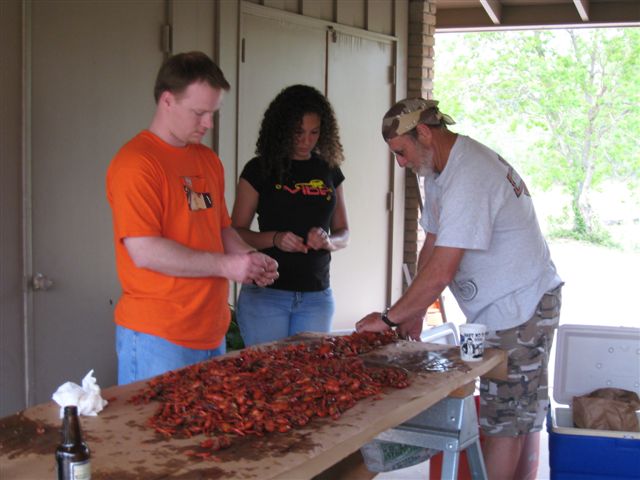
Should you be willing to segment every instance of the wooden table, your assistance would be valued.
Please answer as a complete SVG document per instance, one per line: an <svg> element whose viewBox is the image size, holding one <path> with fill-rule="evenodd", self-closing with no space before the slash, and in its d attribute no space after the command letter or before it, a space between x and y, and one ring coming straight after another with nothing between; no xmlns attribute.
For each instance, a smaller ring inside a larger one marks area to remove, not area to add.
<svg viewBox="0 0 640 480"><path fill-rule="evenodd" d="M483 361L468 363L460 361L458 347L402 341L372 352L376 361L402 366L411 372L412 385L404 390L388 389L381 397L362 400L336 420L315 418L306 426L283 434L275 433L264 437L236 438L229 449L215 452L215 459L199 460L184 454L205 437L200 436L189 439L165 439L143 425L156 409L157 404L134 405L127 402L143 386L143 382L103 390L103 396L111 403L96 417L81 417L81 425L92 454L92 478L97 480L110 478L124 480L136 478L152 479L165 478L304 479L317 475L357 450L381 432L398 425L428 408L458 389L467 386L479 376L492 373L499 378L506 364L503 352L487 349ZM59 440L60 417L58 404L48 402L0 420L0 478L26 479L55 478L54 452ZM441 371L426 371L433 367L443 367Z"/></svg>

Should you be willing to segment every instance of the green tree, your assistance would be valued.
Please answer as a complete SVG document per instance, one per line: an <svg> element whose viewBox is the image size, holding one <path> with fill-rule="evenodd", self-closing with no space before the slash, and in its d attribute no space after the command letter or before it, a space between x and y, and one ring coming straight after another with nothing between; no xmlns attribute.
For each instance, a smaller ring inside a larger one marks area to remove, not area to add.
<svg viewBox="0 0 640 480"><path fill-rule="evenodd" d="M640 28L619 28L461 34L442 34L436 36L435 98L440 99L444 110L461 119L463 124L474 126L470 135L479 134L492 146L503 145L508 138L520 138L515 148L520 160L518 166L542 188L558 185L570 196L573 216L573 233L582 238L588 238L597 227L590 203L590 192L607 178L625 179L631 189L638 185L640 166ZM505 148L506 158L511 160L510 145Z"/></svg>

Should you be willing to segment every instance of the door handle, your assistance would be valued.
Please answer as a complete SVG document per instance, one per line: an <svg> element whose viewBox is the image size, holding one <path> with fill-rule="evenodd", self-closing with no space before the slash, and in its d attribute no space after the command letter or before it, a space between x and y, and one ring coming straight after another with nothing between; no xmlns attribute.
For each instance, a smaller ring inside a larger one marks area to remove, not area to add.
<svg viewBox="0 0 640 480"><path fill-rule="evenodd" d="M31 281L31 285L34 291L45 291L50 289L54 284L53 280L41 273L36 273L33 277Z"/></svg>

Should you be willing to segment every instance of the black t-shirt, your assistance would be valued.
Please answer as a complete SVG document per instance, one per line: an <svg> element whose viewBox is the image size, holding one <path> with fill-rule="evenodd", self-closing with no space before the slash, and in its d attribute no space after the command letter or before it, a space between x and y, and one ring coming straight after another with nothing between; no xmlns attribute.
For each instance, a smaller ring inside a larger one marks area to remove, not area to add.
<svg viewBox="0 0 640 480"><path fill-rule="evenodd" d="M344 181L344 176L339 168L330 168L328 164L315 154L307 161L292 160L290 170L281 184L273 175L268 178L264 178L258 158L253 159L244 167L241 177L248 181L259 194L257 210L259 231L290 231L305 239L310 229L318 226L329 232L331 219L336 206L336 188ZM279 262L279 277L270 288L293 291L319 291L329 288L329 267L331 259L330 251L324 250L309 250L307 254L284 252L276 248L269 248L262 251Z"/></svg>

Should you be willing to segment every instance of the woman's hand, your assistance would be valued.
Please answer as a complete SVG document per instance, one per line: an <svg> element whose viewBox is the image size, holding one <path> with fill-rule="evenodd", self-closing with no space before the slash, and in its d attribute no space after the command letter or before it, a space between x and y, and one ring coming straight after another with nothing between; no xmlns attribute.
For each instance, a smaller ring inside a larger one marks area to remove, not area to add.
<svg viewBox="0 0 640 480"><path fill-rule="evenodd" d="M283 251L288 252L294 252L307 253L308 249L304 242L303 238L296 235L292 232L288 231L280 231L275 234L273 238L273 242L274 246Z"/></svg>
<svg viewBox="0 0 640 480"><path fill-rule="evenodd" d="M314 250L319 250L323 249L327 250L331 250L332 248L331 240L329 235L326 231L319 227L314 227L308 232L307 239L307 246Z"/></svg>

